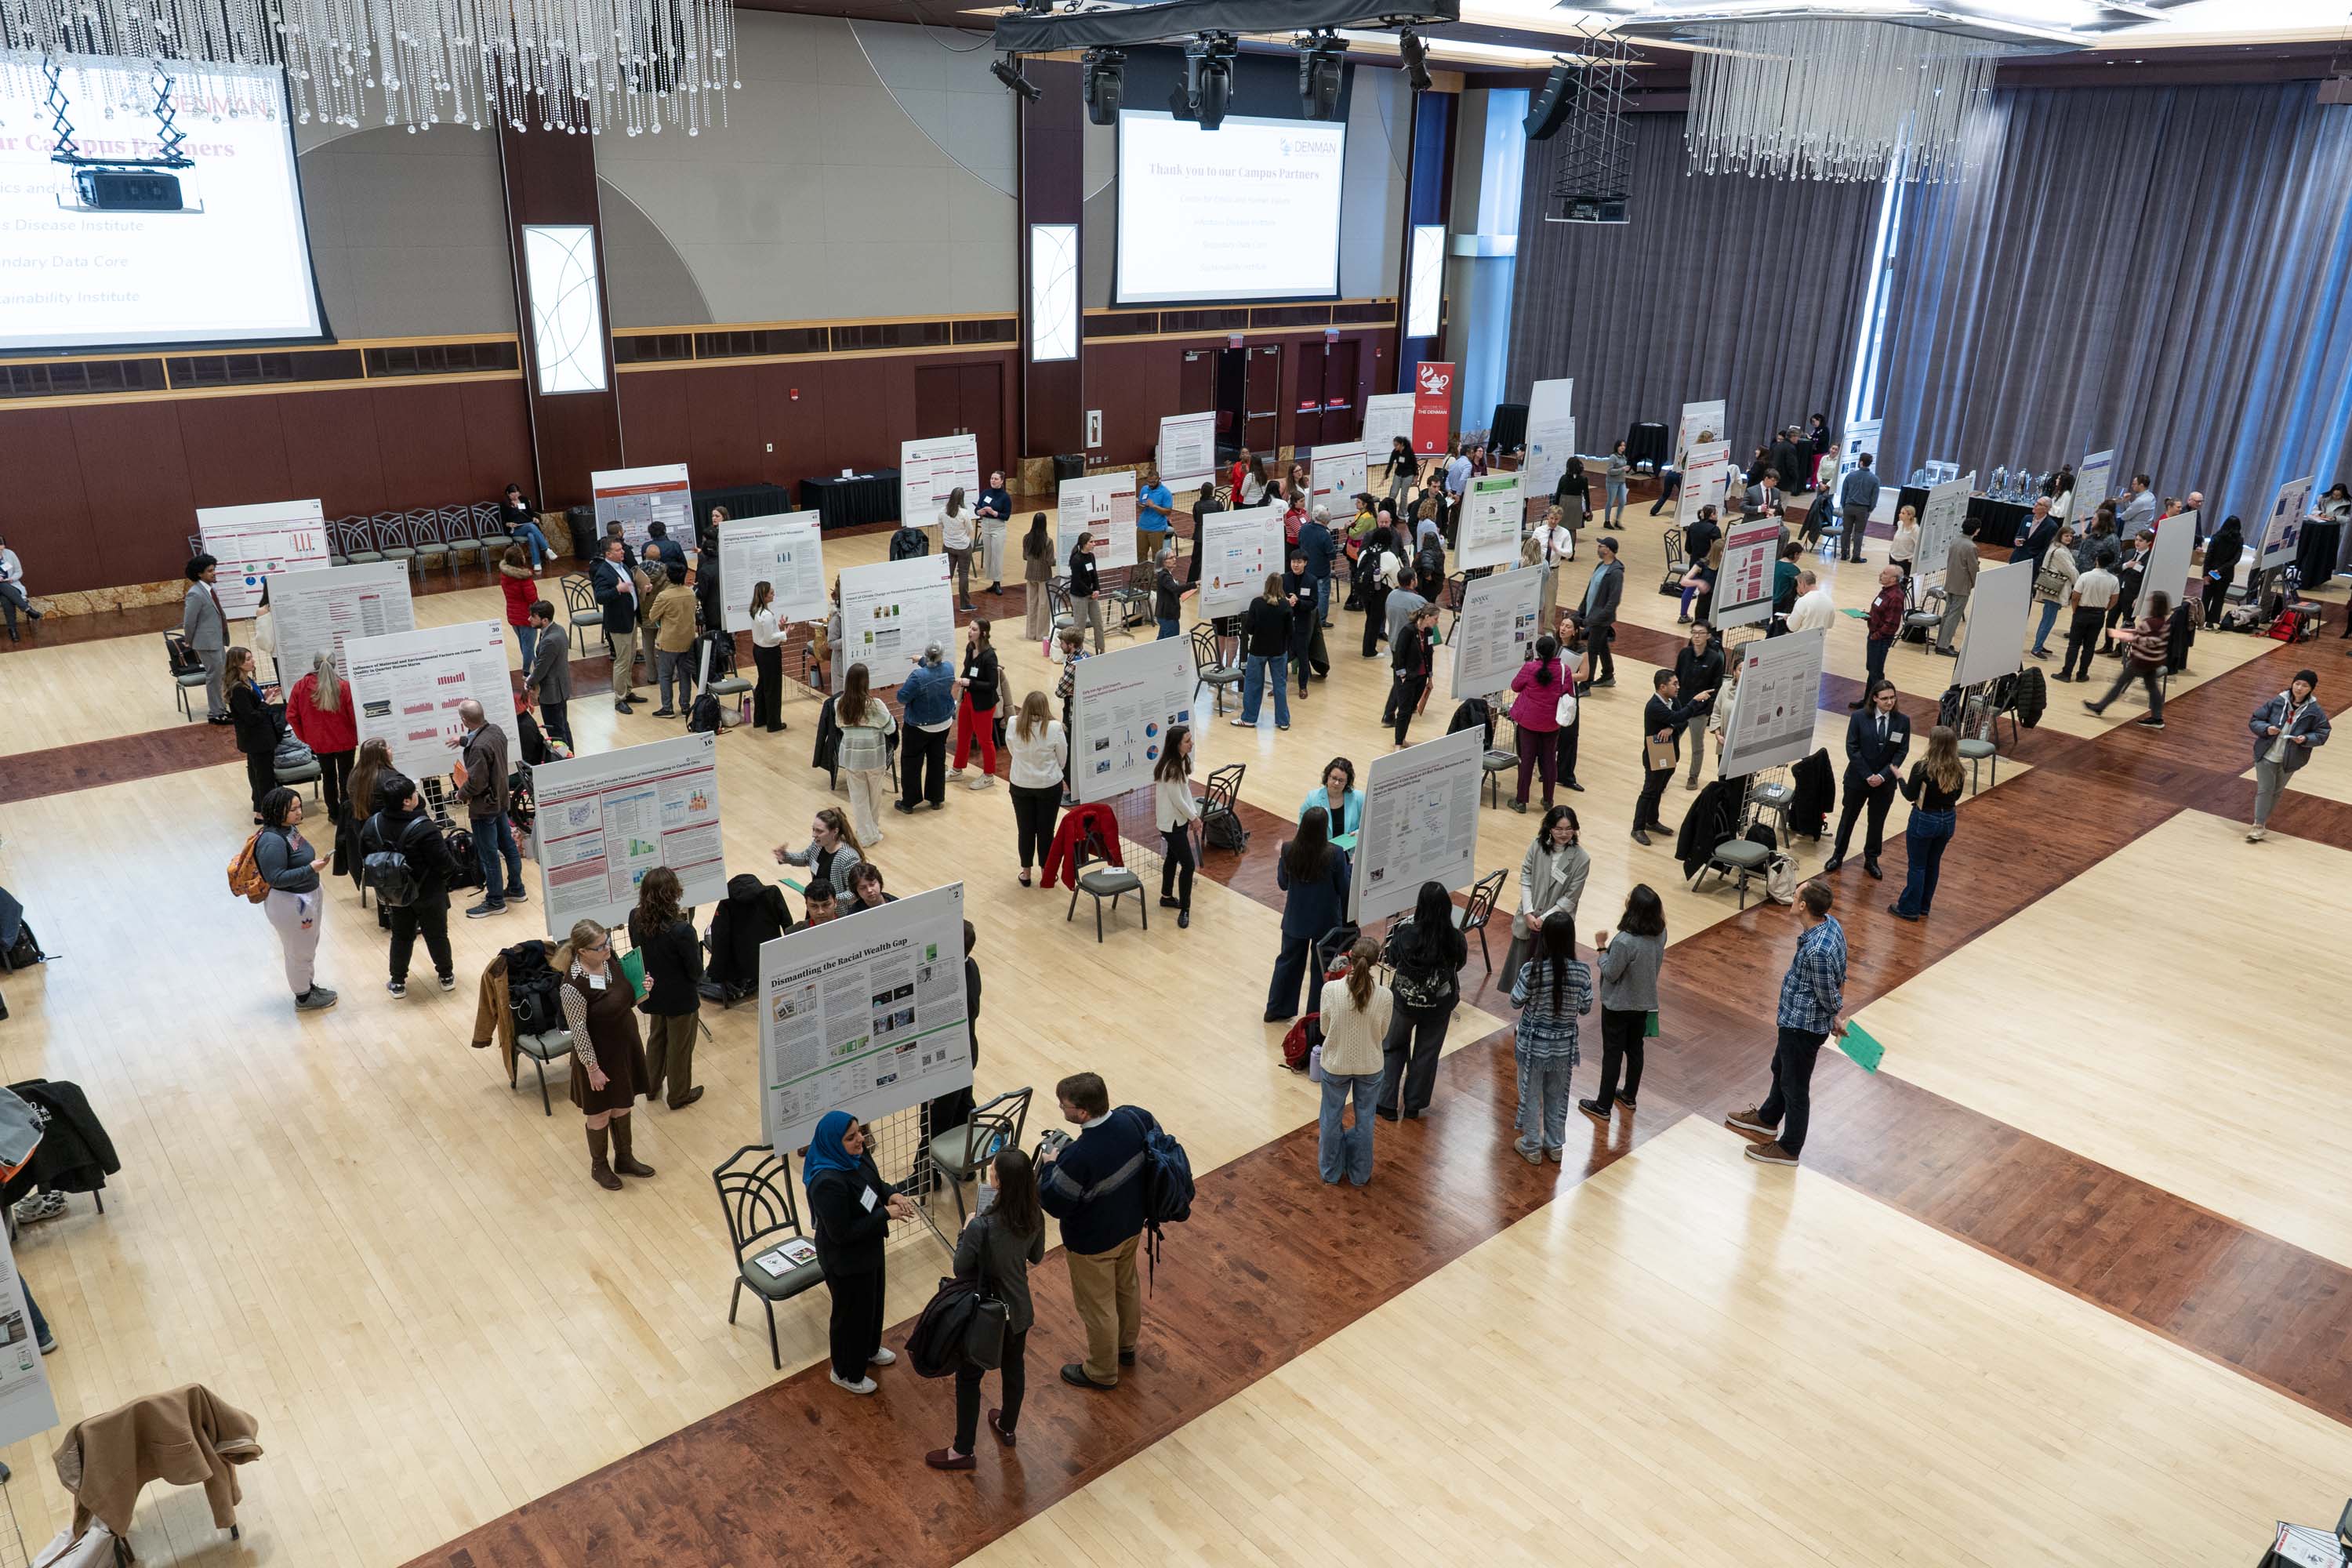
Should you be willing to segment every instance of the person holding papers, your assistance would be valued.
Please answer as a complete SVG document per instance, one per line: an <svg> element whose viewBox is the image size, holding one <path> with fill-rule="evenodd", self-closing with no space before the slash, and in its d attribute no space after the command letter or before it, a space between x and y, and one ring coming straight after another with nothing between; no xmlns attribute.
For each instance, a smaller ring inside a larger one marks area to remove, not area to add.
<svg viewBox="0 0 2352 1568"><path fill-rule="evenodd" d="M1632 837L1645 847L1651 844L1650 832L1670 835L1674 833L1657 816L1664 793L1679 760L1680 733L1700 701L1712 697L1712 692L1696 694L1691 701L1677 705L1678 683L1675 671L1660 669L1654 673L1654 695L1644 706L1644 783L1637 805Z"/></svg>
<svg viewBox="0 0 2352 1568"><path fill-rule="evenodd" d="M1842 924L1830 914L1834 900L1828 883L1816 879L1801 886L1796 907L1803 929L1781 985L1776 1016L1777 1043L1771 1064L1771 1091L1759 1106L1738 1111L1727 1119L1727 1126L1757 1141L1745 1152L1749 1160L1786 1166L1796 1166L1809 1130L1811 1079L1823 1041L1846 1033L1841 1016L1848 955Z"/></svg>
<svg viewBox="0 0 2352 1568"><path fill-rule="evenodd" d="M1834 601L1828 590L1821 584L1815 573L1810 570L1801 570L1797 579L1798 596L1788 616L1787 629L1792 633L1828 628L1834 624L1837 612Z"/></svg>
<svg viewBox="0 0 2352 1568"><path fill-rule="evenodd" d="M613 960L612 938L605 926L584 919L575 923L555 959L562 978L557 992L576 1060L570 1077L570 1098L585 1113L592 1180L609 1192L622 1189L622 1176L648 1177L656 1173L634 1158L629 1116L635 1100L647 1092L649 1080L629 984Z"/></svg>
<svg viewBox="0 0 2352 1568"><path fill-rule="evenodd" d="M869 1129L847 1111L836 1109L822 1116L803 1157L803 1175L809 1200L813 1237L832 1301L829 1329L832 1384L851 1394L868 1396L877 1390L868 1368L893 1365L898 1355L881 1344L885 1317L884 1246L889 1222L914 1217L914 1201L884 1182L871 1156Z"/></svg>

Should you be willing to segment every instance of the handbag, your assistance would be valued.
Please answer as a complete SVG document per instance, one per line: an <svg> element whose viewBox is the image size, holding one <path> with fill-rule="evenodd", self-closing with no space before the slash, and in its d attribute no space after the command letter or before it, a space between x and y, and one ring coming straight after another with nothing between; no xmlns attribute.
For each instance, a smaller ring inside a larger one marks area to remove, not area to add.
<svg viewBox="0 0 2352 1568"><path fill-rule="evenodd" d="M1003 1300L992 1290L990 1275L986 1266L987 1244L983 1238L981 1248L982 1266L978 1284L978 1296L965 1327L963 1355L967 1364L982 1370L995 1370L1001 1366L1008 1321L1008 1310ZM979 1223L986 1223L985 1216L979 1216Z"/></svg>
<svg viewBox="0 0 2352 1568"><path fill-rule="evenodd" d="M1579 711L1579 700L1571 685L1559 699L1556 707L1556 720L1559 728L1563 730L1574 727L1577 723Z"/></svg>

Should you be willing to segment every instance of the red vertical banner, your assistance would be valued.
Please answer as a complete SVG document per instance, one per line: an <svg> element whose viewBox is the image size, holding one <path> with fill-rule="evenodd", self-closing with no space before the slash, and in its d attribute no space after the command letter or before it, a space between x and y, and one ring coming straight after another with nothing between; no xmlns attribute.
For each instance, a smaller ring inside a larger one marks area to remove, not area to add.
<svg viewBox="0 0 2352 1568"><path fill-rule="evenodd" d="M1416 366L1412 428L1413 449L1423 457L1444 452L1451 428L1452 390L1455 369L1453 363L1423 361Z"/></svg>

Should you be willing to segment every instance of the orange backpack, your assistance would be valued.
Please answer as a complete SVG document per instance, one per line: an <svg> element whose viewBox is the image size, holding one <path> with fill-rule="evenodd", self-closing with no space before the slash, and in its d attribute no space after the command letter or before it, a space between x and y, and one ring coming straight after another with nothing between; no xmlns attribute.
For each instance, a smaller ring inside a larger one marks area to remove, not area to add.
<svg viewBox="0 0 2352 1568"><path fill-rule="evenodd" d="M270 888L258 869L256 858L256 847L261 830L257 830L246 842L227 867L227 879L230 890L254 903L265 902Z"/></svg>

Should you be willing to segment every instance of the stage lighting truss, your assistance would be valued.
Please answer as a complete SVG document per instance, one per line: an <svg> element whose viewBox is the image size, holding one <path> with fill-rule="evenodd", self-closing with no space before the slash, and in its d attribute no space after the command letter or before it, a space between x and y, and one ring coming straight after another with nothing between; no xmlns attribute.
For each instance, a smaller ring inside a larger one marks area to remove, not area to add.
<svg viewBox="0 0 2352 1568"><path fill-rule="evenodd" d="M1577 55L1561 62L1581 76L1575 105L1552 141L1556 150L1550 199L1545 215L1548 222L1627 223L1633 139L1626 110L1633 89L1632 68L1635 57L1627 40L1615 33L1585 27Z"/></svg>
<svg viewBox="0 0 2352 1568"><path fill-rule="evenodd" d="M43 57L42 68L47 86L45 103L52 120L55 145L50 159L69 172L69 184L57 193L58 205L65 210L95 213L135 212L145 215L204 212L203 204L184 183L182 172L194 168L194 160L183 151L186 133L177 126L173 94L174 80L159 61L152 66L153 114L158 127L158 155L147 158L98 158L83 154L76 142L60 68L54 58Z"/></svg>

